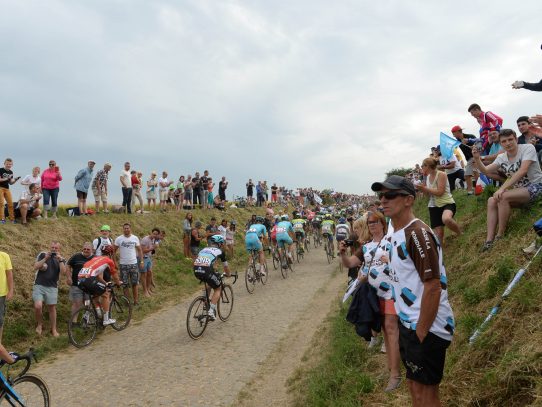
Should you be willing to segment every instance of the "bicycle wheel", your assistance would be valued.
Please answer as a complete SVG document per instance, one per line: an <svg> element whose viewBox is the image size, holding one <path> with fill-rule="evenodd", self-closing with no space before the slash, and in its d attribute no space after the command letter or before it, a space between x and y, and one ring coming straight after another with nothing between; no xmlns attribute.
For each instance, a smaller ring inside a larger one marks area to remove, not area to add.
<svg viewBox="0 0 542 407"><path fill-rule="evenodd" d="M117 321L111 325L115 330L120 331L126 328L129 324L131 320L132 312L132 305L128 298L124 296L115 296L114 300L110 304L109 316Z"/></svg>
<svg viewBox="0 0 542 407"><path fill-rule="evenodd" d="M300 241L296 241L296 259L299 264L300 262L301 257L302 259L301 246L299 242Z"/></svg>
<svg viewBox="0 0 542 407"><path fill-rule="evenodd" d="M260 281L264 286L267 282L268 278L268 271L267 264L265 261L263 265L263 270L265 273L266 274L260 273Z"/></svg>
<svg viewBox="0 0 542 407"><path fill-rule="evenodd" d="M329 249L330 244L329 240L326 239L325 248L328 264L331 263L331 254L330 247Z"/></svg>
<svg viewBox="0 0 542 407"><path fill-rule="evenodd" d="M208 322L206 299L204 296L199 296L193 300L188 310L186 322L187 329L189 336L193 339L197 339L201 337L205 330Z"/></svg>
<svg viewBox="0 0 542 407"><path fill-rule="evenodd" d="M81 348L90 344L93 340L95 338L98 326L97 316L96 312L92 306L87 306L83 305L76 311L74 311L68 324L68 335L70 342L76 347Z"/></svg>
<svg viewBox="0 0 542 407"><path fill-rule="evenodd" d="M217 310L220 320L225 321L228 319L231 314L233 308L234 300L234 296L232 287L228 284L224 284L222 288L221 295L219 301L217 305Z"/></svg>
<svg viewBox="0 0 542 407"><path fill-rule="evenodd" d="M277 255L276 250L275 248L272 253L272 261L274 269L277 270L277 269L280 265L280 259Z"/></svg>
<svg viewBox="0 0 542 407"><path fill-rule="evenodd" d="M18 397L13 397L6 392L0 399L0 405L16 405L31 406L37 406L50 407L50 393L47 384L39 376L32 374L27 374L14 380L11 386L15 391ZM8 403L3 403L4 399Z"/></svg>
<svg viewBox="0 0 542 407"><path fill-rule="evenodd" d="M308 235L305 239L304 246L307 253L310 251L310 239Z"/></svg>
<svg viewBox="0 0 542 407"><path fill-rule="evenodd" d="M245 282L247 290L251 295L254 291L254 288L257 281L255 266L253 262L251 262L251 263L247 270L245 274Z"/></svg>
<svg viewBox="0 0 542 407"><path fill-rule="evenodd" d="M279 263L281 271L281 276L282 274L283 279L286 279L288 275L288 261L287 257L285 253L285 249L282 249L282 254L279 253Z"/></svg>

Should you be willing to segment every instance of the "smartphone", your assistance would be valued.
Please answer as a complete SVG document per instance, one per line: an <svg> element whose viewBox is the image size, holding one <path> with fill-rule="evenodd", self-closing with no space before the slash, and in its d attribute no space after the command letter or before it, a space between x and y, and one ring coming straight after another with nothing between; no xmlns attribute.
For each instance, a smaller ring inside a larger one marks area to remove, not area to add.
<svg viewBox="0 0 542 407"><path fill-rule="evenodd" d="M59 172L59 167L57 166L55 166L55 172Z"/></svg>
<svg viewBox="0 0 542 407"><path fill-rule="evenodd" d="M350 247L354 245L354 240L347 239L345 240L344 241L345 246Z"/></svg>

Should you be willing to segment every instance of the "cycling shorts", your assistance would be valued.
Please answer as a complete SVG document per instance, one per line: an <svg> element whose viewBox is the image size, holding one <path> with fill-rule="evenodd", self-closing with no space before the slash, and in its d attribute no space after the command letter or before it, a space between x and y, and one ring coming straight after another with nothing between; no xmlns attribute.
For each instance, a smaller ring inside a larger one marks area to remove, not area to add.
<svg viewBox="0 0 542 407"><path fill-rule="evenodd" d="M98 280L96 277L91 277L83 279L78 281L78 287L84 292L93 296L99 296L103 295L106 291L106 285Z"/></svg>
<svg viewBox="0 0 542 407"><path fill-rule="evenodd" d="M304 232L300 231L296 231L295 233L296 239L299 239L304 237L305 236Z"/></svg>
<svg viewBox="0 0 542 407"><path fill-rule="evenodd" d="M253 250L261 250L262 248L262 244L258 237L255 233L251 233L245 236L245 244L246 248L248 251Z"/></svg>
<svg viewBox="0 0 542 407"><path fill-rule="evenodd" d="M325 232L321 235L323 235L323 237L327 237L329 240L333 240L333 235L331 233Z"/></svg>
<svg viewBox="0 0 542 407"><path fill-rule="evenodd" d="M194 274L197 279L206 283L211 287L215 289L221 286L221 282L220 275L213 270L207 267L194 267Z"/></svg>
<svg viewBox="0 0 542 407"><path fill-rule="evenodd" d="M293 243L293 241L291 237L287 234L278 234L277 237L277 242L280 246L281 242L282 242L289 245Z"/></svg>

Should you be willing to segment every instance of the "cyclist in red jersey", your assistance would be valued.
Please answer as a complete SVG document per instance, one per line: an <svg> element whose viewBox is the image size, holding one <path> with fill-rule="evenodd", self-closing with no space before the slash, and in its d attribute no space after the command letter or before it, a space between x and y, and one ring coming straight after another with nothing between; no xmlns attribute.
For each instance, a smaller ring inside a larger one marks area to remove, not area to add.
<svg viewBox="0 0 542 407"><path fill-rule="evenodd" d="M114 319L110 319L109 311L110 299L110 295L107 289L107 283L113 279L114 283L119 287L122 283L119 278L115 264L112 259L106 256L97 256L85 263L80 271L78 275L78 286L84 291L92 295L94 300L100 298L100 302L103 312L103 326L112 324L116 322Z"/></svg>

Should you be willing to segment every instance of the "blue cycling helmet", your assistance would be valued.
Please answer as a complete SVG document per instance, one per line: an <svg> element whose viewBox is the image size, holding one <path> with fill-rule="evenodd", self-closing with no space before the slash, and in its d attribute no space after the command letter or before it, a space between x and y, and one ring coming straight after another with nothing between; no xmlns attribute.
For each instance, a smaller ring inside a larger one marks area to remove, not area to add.
<svg viewBox="0 0 542 407"><path fill-rule="evenodd" d="M210 237L211 242L212 242L216 244L224 244L225 242L225 240L222 235L214 235Z"/></svg>
<svg viewBox="0 0 542 407"><path fill-rule="evenodd" d="M266 220L261 216L257 216L256 218L256 222L261 223L262 223Z"/></svg>
<svg viewBox="0 0 542 407"><path fill-rule="evenodd" d="M347 220L343 217L339 218L338 222L341 223L345 223L346 221Z"/></svg>

